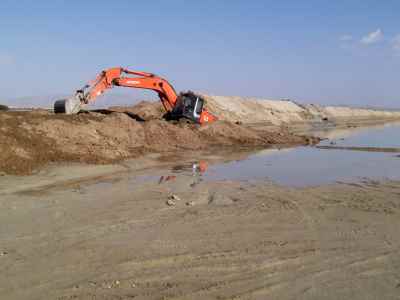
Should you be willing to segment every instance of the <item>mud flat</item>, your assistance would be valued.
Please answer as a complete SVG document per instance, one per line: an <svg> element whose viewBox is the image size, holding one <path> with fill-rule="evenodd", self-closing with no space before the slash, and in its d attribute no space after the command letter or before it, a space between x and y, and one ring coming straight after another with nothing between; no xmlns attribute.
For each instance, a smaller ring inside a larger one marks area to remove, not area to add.
<svg viewBox="0 0 400 300"><path fill-rule="evenodd" d="M275 185L267 181L205 181L195 174L187 173L178 174L158 168L145 171L136 171L90 180L63 181L49 185L57 176L53 173L47 175L48 180L42 188L38 187L6 193L0 187L0 299L262 299L397 299L400 289L400 237L398 230L400 223L400 183L393 181L378 182L366 180L356 183L346 183L304 188L291 188Z"/></svg>
<svg viewBox="0 0 400 300"><path fill-rule="evenodd" d="M319 149L332 150L339 150L358 151L377 152L396 153L400 153L400 148L395 148L375 147L355 147L335 146L317 146L315 147Z"/></svg>

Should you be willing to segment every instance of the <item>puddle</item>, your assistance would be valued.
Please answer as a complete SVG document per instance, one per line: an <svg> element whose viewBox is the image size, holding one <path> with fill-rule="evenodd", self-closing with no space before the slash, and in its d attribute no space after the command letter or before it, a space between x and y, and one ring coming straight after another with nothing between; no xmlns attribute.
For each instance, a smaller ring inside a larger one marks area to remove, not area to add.
<svg viewBox="0 0 400 300"><path fill-rule="evenodd" d="M355 182L365 178L374 179L400 179L400 157L394 153L387 153L360 151L327 150L310 147L300 147L288 149L270 149L261 151L255 154L250 154L246 159L213 164L201 170L195 165L180 166L170 171L174 173L199 173L202 178L207 181L222 180L242 180L240 181L267 179L278 184L292 186L309 186L333 183L338 181ZM324 131L320 136L329 136L330 140L321 142L321 145L329 145L332 141L335 145L346 146L369 147L400 147L400 123L368 128Z"/></svg>
<svg viewBox="0 0 400 300"><path fill-rule="evenodd" d="M373 147L396 148L400 148L400 122L390 123L379 125L372 127L365 127L342 129L337 129L333 130L316 132L318 136L329 139L321 142L321 145L334 145L346 147L350 147L354 146L359 147Z"/></svg>
<svg viewBox="0 0 400 300"><path fill-rule="evenodd" d="M358 182L366 178L373 180L386 179L400 180L400 160L399 153L393 153L358 151L351 151L336 149L320 149L313 147L301 147L285 149L269 149L259 150L244 148L229 148L196 153L188 152L179 159L171 160L167 157L159 157L160 161L154 164L154 158L149 158L149 162L138 164L137 160L124 163L124 167L120 166L113 166L103 170L100 166L93 167L96 172L87 167L80 167L69 177L60 177L63 173L71 174L65 171L46 174L42 174L43 180L29 186L30 181L24 182L24 189L34 188L40 184L45 185L51 183L51 179L58 178L68 182L77 180L73 175L79 174L83 179L92 174L98 175L99 179L92 183L86 179L85 184L78 188L77 192L90 194L94 191L101 192L108 190L117 183L126 190L134 190L146 183L153 184L159 184L172 183L185 177L190 177L192 187L203 181L218 181L231 180L240 181L267 180L282 185L298 187L328 184L336 182ZM328 140L322 141L320 145L331 145L347 147L400 148L400 123L365 128L333 129L313 133ZM37 178L33 176L24 181ZM0 193L8 190L3 191L0 184ZM111 170L113 174L107 175Z"/></svg>
<svg viewBox="0 0 400 300"><path fill-rule="evenodd" d="M379 179L400 179L400 159L391 154L383 153L359 152L351 152L339 150L324 150L312 148L303 147L294 149L263 153L251 156L246 160L211 166L203 176L208 180L239 180L268 179L279 184L293 186L307 186L331 183L338 181L357 181L362 178Z"/></svg>

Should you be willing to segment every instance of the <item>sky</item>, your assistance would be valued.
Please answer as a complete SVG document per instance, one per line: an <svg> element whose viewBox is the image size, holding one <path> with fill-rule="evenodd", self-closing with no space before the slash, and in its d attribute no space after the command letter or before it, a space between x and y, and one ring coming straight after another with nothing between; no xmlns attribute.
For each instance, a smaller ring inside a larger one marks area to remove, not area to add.
<svg viewBox="0 0 400 300"><path fill-rule="evenodd" d="M116 1L36 0L0 0L0 99L13 99L18 97L63 94L69 94L93 78L103 69L118 66L155 73L169 80L178 91L187 89L214 95L230 95L274 99L289 98L300 102L400 108L400 1L346 0L329 1L321 0L288 1L236 0L225 1L211 0L196 1L170 0L136 1L122 0ZM134 98L143 95L138 91L129 91ZM120 93L129 92L118 88Z"/></svg>

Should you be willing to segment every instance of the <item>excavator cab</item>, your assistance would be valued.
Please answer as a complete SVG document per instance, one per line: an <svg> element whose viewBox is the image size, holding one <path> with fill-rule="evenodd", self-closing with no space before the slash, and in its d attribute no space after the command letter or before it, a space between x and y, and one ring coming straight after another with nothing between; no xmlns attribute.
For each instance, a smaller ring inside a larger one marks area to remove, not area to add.
<svg viewBox="0 0 400 300"><path fill-rule="evenodd" d="M196 123L201 123L200 120L203 110L204 102L203 98L191 92L181 93L178 98L175 106L171 113L172 118L176 119L185 118L190 120Z"/></svg>

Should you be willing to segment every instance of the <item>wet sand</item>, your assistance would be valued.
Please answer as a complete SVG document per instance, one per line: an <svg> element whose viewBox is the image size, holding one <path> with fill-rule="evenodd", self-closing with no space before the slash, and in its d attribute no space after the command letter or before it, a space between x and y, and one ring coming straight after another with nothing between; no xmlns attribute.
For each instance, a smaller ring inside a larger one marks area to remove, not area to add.
<svg viewBox="0 0 400 300"><path fill-rule="evenodd" d="M138 162L134 160L103 170L81 165L50 169L30 177L3 176L8 183L0 187L0 299L351 299L397 299L400 292L400 234L400 182L363 180L358 183L342 183L304 188L290 188L263 181L205 181L198 175L200 171L173 173L166 171L172 166L167 156L152 155ZM241 155L233 153L209 158L210 162L231 159L240 159ZM174 162L186 163L193 160L189 155ZM28 184L32 178L41 178L35 183Z"/></svg>

